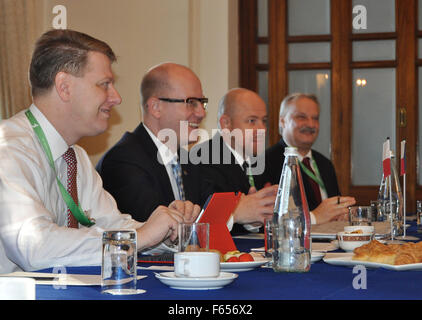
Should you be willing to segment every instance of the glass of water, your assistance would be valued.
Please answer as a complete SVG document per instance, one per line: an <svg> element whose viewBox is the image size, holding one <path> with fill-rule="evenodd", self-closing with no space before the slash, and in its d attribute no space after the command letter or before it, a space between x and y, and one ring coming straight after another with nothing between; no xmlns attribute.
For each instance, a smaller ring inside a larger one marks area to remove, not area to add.
<svg viewBox="0 0 422 320"><path fill-rule="evenodd" d="M422 200L417 200L416 203L416 208L417 226L417 231L418 233L422 233Z"/></svg>
<svg viewBox="0 0 422 320"><path fill-rule="evenodd" d="M107 293L119 295L135 294L138 293L136 288L137 274L137 269L136 230L116 230L114 231L107 231L103 232L102 245L102 267L101 271L102 279L102 293Z"/></svg>

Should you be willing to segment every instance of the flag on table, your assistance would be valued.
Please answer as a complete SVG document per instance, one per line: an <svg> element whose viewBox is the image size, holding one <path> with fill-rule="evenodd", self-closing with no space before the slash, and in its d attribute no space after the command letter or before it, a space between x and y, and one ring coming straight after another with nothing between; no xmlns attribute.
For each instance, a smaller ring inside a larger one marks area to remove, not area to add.
<svg viewBox="0 0 422 320"><path fill-rule="evenodd" d="M390 145L390 141L388 138L385 143L384 141L383 148L383 157L382 155L383 170L384 176L385 178L391 175L391 158Z"/></svg>
<svg viewBox="0 0 422 320"><path fill-rule="evenodd" d="M400 175L402 176L406 174L406 153L405 155L406 147L406 140L402 140L404 141L401 141L401 153L400 166L401 164Z"/></svg>

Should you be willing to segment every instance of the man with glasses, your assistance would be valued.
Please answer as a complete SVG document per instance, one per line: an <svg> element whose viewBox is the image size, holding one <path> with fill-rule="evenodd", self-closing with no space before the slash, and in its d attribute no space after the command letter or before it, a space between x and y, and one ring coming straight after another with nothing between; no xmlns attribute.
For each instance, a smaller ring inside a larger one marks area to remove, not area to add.
<svg viewBox="0 0 422 320"><path fill-rule="evenodd" d="M150 69L143 78L141 85L141 91L143 114L143 122L131 133L126 133L119 142L106 153L97 165L97 169L103 179L105 189L113 195L117 202L119 209L131 213L134 218L139 221L144 221L149 217L150 211L160 205L165 205L176 199L182 199L189 200L195 204L203 205L209 195L220 190L215 190L213 185L202 179L199 166L188 161L187 152L183 147L198 140L198 128L206 113L205 109L207 100L203 94L201 83L197 76L187 67L172 63L164 63ZM241 200L229 223L242 223L264 222L260 212L251 209L246 200Z"/></svg>
<svg viewBox="0 0 422 320"><path fill-rule="evenodd" d="M120 209L130 209L133 218L139 221L146 221L151 213L149 209L177 200L189 199L194 203L201 204L209 191L201 195L201 189L206 190L201 185L201 180L187 172L196 171L189 164L179 161L183 157L180 153L181 147L197 141L196 130L206 114L205 108L207 101L203 94L200 80L189 68L173 63L164 63L150 69L143 78L141 84L141 92L143 116L143 120L134 131L125 133L121 140L104 155L97 165L97 170L103 178L104 188L114 196Z"/></svg>

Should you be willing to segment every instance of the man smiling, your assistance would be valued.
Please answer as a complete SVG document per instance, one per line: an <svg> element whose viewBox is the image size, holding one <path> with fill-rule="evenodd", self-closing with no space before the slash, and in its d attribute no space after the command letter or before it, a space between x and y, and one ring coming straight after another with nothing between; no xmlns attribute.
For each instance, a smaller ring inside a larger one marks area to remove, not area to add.
<svg viewBox="0 0 422 320"><path fill-rule="evenodd" d="M178 64L170 63L164 63L150 69L144 76L141 83L143 122L132 132L127 132L117 144L108 151L98 163L97 169L104 181L104 188L112 194L116 200L120 210L131 213L133 217L139 221L145 221L156 207L160 205L166 205L175 199L186 199L196 204L203 205L209 195L215 192L221 192L201 175L200 166L188 161L187 152L183 147L192 142L196 141L198 137L196 129L206 114L206 104L208 99L204 97L200 80L189 68ZM247 200L252 201L256 195L241 198L228 224L230 230L234 223L243 224L257 222L263 222L264 218L262 213L254 209ZM274 204L276 188L269 197L265 192L265 197Z"/></svg>
<svg viewBox="0 0 422 320"><path fill-rule="evenodd" d="M97 169L103 179L105 189L113 195L120 209L127 213L129 209L133 218L139 221L146 221L154 209L160 205L166 205L175 200L181 200L188 199L194 203L202 204L203 200L211 192L205 187L201 187L201 182L197 176L187 173L196 168L187 163L181 163L179 150L183 151L182 147L198 138L195 134L200 123L206 114L205 110L207 101L203 94L201 83L197 76L187 67L172 63L163 63L150 69L144 76L141 83L141 91L143 120L134 131L125 133L121 140L104 155L97 165Z"/></svg>
<svg viewBox="0 0 422 320"><path fill-rule="evenodd" d="M0 123L0 273L9 272L19 269L33 270L56 266L101 265L101 237L104 229L137 229L137 250L143 250L156 246L168 238L173 241L177 236L177 223L194 219L199 212L199 207L189 202L174 201L167 207L157 206L146 223L137 222L128 215L120 213L113 198L102 187L102 182L92 165L86 152L75 144L81 137L98 135L107 129L111 109L121 103L121 98L114 86L111 65L116 59L114 53L106 43L79 32L68 30L54 30L44 33L36 44L29 71L33 99L33 103L29 108Z"/></svg>
<svg viewBox="0 0 422 320"><path fill-rule="evenodd" d="M279 128L282 139L275 145L267 149L265 158L266 162L265 171L263 180L278 185L284 160L284 150L286 146L296 147L298 151L304 185L307 197L309 208L312 212L311 217L313 224L318 223L324 223L332 220L345 219L348 212L348 206L355 204L355 198L346 196L340 196L340 192L334 167L331 161L315 150L311 149L318 136L319 130L319 118L320 110L319 103L315 95L300 93L295 93L286 97L281 103L279 121Z"/></svg>

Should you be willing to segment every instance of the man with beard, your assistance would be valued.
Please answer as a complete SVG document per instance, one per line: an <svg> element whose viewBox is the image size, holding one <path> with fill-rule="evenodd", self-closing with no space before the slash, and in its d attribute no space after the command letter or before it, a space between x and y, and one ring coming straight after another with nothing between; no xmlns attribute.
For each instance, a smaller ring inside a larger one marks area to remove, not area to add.
<svg viewBox="0 0 422 320"><path fill-rule="evenodd" d="M265 156L266 160L265 172L263 176L264 181L267 181L273 184L278 184L280 177L284 160L284 149L288 146L297 148L303 181L307 197L308 205L311 212L311 216L312 224L329 222L333 220L346 219L348 212L348 207L355 204L355 198L346 196L340 196L340 192L334 167L330 160L317 151L310 149L319 135L319 118L320 110L319 103L315 95L300 93L294 93L286 97L281 103L279 121L279 128L282 139L275 145L267 149Z"/></svg>

